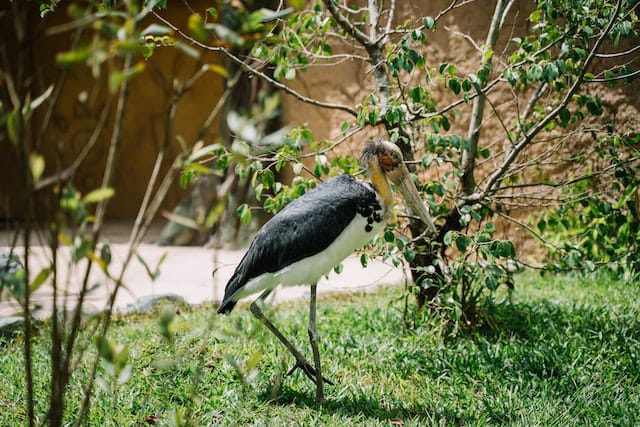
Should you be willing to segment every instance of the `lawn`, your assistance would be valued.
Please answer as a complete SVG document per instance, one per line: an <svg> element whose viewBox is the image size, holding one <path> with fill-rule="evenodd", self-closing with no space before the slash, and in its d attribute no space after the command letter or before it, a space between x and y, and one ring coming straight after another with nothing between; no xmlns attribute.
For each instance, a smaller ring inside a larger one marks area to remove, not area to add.
<svg viewBox="0 0 640 427"><path fill-rule="evenodd" d="M492 308L494 324L471 333L461 332L455 337L442 335L432 321L407 331L403 321L402 288L383 288L374 293L353 295L338 294L319 300L319 331L324 373L337 384L325 387L326 401L322 406L315 403L313 385L299 372L281 381L292 360L284 348L241 306L230 317L216 315L213 306L178 312L173 325L173 341L161 336L156 314L118 319L112 331L113 340L129 349L132 374L128 382L118 385L103 368L101 386L96 390L88 425L119 425L172 424L181 414L196 425L389 425L636 425L640 417L640 285L605 278L583 279L572 276L542 277L527 273L518 277L514 294ZM15 425L24 420L24 394L20 336L0 343L0 370L4 382L0 392L0 425ZM303 301L268 309L268 313L303 349L308 349L306 328L307 306ZM47 343L40 338L35 349L37 411L44 418L47 393L46 378ZM69 394L71 414L79 403L79 382L73 382Z"/></svg>

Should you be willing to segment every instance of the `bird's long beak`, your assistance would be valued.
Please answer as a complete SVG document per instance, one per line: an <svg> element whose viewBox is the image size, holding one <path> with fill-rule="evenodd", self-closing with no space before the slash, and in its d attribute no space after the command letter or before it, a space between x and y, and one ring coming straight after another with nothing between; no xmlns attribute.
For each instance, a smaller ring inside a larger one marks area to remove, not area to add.
<svg viewBox="0 0 640 427"><path fill-rule="evenodd" d="M428 210L420 196L416 187L412 181L410 173L405 165L401 164L399 168L390 175L391 180L397 187L403 196L411 214L420 218L428 227L433 234L437 233L437 230Z"/></svg>

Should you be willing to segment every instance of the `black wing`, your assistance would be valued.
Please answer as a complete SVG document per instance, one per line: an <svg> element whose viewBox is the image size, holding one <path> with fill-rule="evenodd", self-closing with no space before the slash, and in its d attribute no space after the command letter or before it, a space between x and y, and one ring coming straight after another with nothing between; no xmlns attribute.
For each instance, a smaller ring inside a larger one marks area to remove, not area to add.
<svg viewBox="0 0 640 427"><path fill-rule="evenodd" d="M218 312L229 313L235 304L234 297L248 281L265 273L273 273L300 260L316 254L327 248L351 222L357 213L367 217L381 208L371 187L360 182L350 175L342 175L328 180L289 204L264 225L254 238L247 252L234 272L225 289L225 296Z"/></svg>

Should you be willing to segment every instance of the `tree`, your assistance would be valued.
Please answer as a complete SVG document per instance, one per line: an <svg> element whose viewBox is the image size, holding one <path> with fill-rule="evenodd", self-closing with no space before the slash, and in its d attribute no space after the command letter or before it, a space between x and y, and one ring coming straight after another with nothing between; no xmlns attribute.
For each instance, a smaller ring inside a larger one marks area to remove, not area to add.
<svg viewBox="0 0 640 427"><path fill-rule="evenodd" d="M625 175L625 183L611 189L616 194L636 194L638 169L637 139L633 123L615 123L601 101L611 86L637 87L637 2L625 0L538 1L527 5L510 0L491 2L493 12L481 40L448 28L442 23L462 10L483 7L478 2L453 0L431 15L402 20L397 15L397 1L369 0L355 7L337 0L326 0L307 3L291 2L297 9L279 21L279 27L254 44L249 55L240 57L226 49L216 49L238 66L312 107L339 111L348 116L342 127L344 137L327 143L307 143L305 153L298 147L285 146L248 166L266 210L274 211L311 185L303 176L318 178L337 171L356 172L358 168L354 158L338 154L337 145L361 132L381 128L400 148L420 183L424 199L438 223L438 231L434 236L409 212L399 223L408 225L408 233L393 234L390 230L372 246L398 263L400 253L411 266L419 306L439 306L453 295L453 313L472 323L484 290L494 290L502 283L512 286L510 271L529 260L517 255L512 240L496 238L496 224L515 223L552 248L559 266L571 258L574 266L589 255L569 241L554 245L522 212L531 214L571 200L601 195L601 183L615 174ZM307 95L292 82L307 70L344 61L364 63L361 78L369 92L351 106ZM442 32L452 33L476 47L475 61L471 69L453 61L434 63L428 50L429 39ZM270 161L277 168L290 163L298 176L290 186L274 182L272 170L263 166ZM522 14L528 15L529 30L512 24L509 37L505 30L509 21ZM315 157L316 165L308 171L302 160ZM577 184L583 185L581 193L568 195ZM267 63L273 68L273 76L261 70Z"/></svg>

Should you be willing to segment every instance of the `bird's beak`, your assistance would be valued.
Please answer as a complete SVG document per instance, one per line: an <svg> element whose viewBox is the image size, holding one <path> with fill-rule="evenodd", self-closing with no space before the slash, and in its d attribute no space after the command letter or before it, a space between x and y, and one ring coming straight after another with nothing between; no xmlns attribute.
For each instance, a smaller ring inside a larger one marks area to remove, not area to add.
<svg viewBox="0 0 640 427"><path fill-rule="evenodd" d="M405 165L402 163L396 170L389 174L390 179L402 194L404 198L411 215L418 216L428 227L433 234L437 233L437 230L428 210L420 196L417 189L412 180L410 173Z"/></svg>

